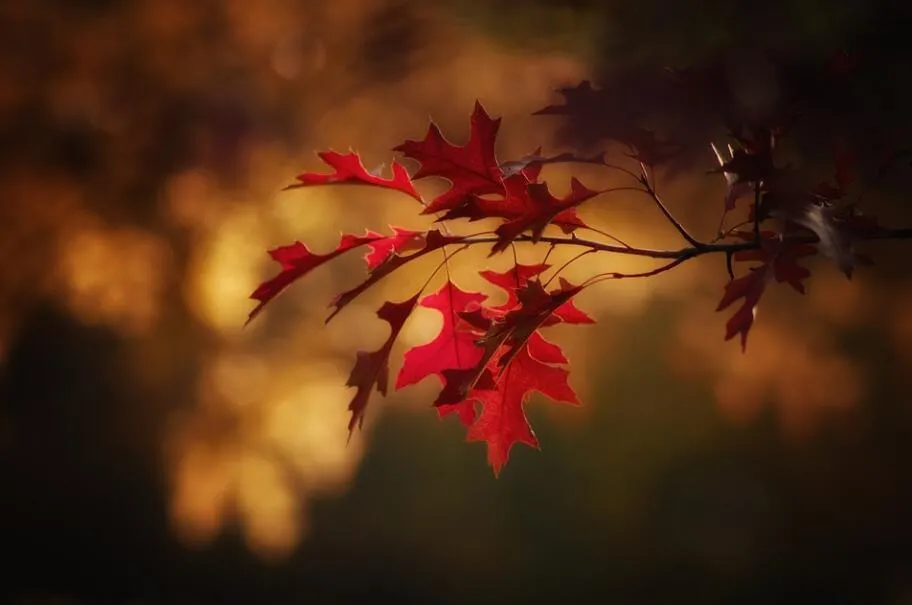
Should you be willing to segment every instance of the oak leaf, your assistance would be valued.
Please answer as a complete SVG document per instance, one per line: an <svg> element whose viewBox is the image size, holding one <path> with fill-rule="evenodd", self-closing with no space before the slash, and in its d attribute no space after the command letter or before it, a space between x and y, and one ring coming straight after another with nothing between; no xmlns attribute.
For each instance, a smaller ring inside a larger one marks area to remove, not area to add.
<svg viewBox="0 0 912 605"><path fill-rule="evenodd" d="M369 270L373 270L392 256L406 252L418 250L424 245L425 232L412 230L392 226L393 234L389 236L384 236L368 244L369 252L364 256Z"/></svg>
<svg viewBox="0 0 912 605"><path fill-rule="evenodd" d="M560 361L555 361L554 346L536 333L527 342L500 375L494 388L473 390L462 405L480 403L481 413L468 429L467 441L484 441L487 445L487 459L495 474L499 474L508 460L511 447L518 442L539 449L539 443L525 415L524 406L532 392L539 392L557 402L578 405L579 401L568 381L569 372L566 368L546 363L536 356L544 357L554 363L567 362L561 353ZM502 349L489 361L489 367L495 368L500 365L500 356L507 351Z"/></svg>
<svg viewBox="0 0 912 605"><path fill-rule="evenodd" d="M392 163L392 177L387 179L366 170L357 153L353 152L342 154L332 151L325 151L317 154L325 163L336 171L331 174L322 174L306 172L295 177L299 182L285 187L286 190L309 186L335 184L368 185L402 192L418 201L423 203L422 198L415 188L412 180L403 166L395 162Z"/></svg>
<svg viewBox="0 0 912 605"><path fill-rule="evenodd" d="M304 244L298 241L293 244L276 248L268 252L271 257L281 265L281 272L274 277L260 284L249 297L260 302L249 314L247 323L253 320L271 300L277 296L294 281L306 275L312 270L352 249L382 240L385 236L377 233L367 232L364 236L343 235L339 244L332 252L325 254L315 254Z"/></svg>
<svg viewBox="0 0 912 605"><path fill-rule="evenodd" d="M471 330L471 324L463 325L465 321L460 315L473 309L478 310L488 296L480 293L464 291L448 279L438 291L422 298L419 305L440 312L442 319L442 326L436 337L427 343L413 347L405 353L403 365L397 377L396 385L397 389L419 382L428 376L437 375L443 383L443 371L449 369L462 369L474 367L480 358L482 351L475 343L477 337Z"/></svg>
<svg viewBox="0 0 912 605"><path fill-rule="evenodd" d="M536 182L537 172L530 167L503 180L504 194L495 196L468 196L436 220L440 222L462 218L466 218L471 222L484 219L497 218L504 219L509 222L537 212L541 204L531 197L530 187L546 185ZM551 222L561 228L566 234L587 225L576 215L575 208L569 207L555 214Z"/></svg>
<svg viewBox="0 0 912 605"><path fill-rule="evenodd" d="M533 203L521 215L501 225L495 231L499 239L492 248L491 254L502 252L522 233L527 230L531 231L533 243L538 241L543 234L545 227L553 221L557 222L561 216L565 217L562 222L565 227L571 225L571 221L579 218L569 214L576 207L601 193L588 188L575 178L571 178L571 190L562 200L553 196L545 183L532 183L527 185L527 198Z"/></svg>
<svg viewBox="0 0 912 605"><path fill-rule="evenodd" d="M431 201L422 214L430 214L455 207L469 195L503 193L502 176L495 154L494 146L501 119L492 119L477 100L470 122L470 139L465 146L454 145L445 139L435 122L430 124L425 137L422 141L409 140L394 148L405 156L420 162L420 167L413 177L414 181L429 177L441 177L450 181L452 187Z"/></svg>
<svg viewBox="0 0 912 605"><path fill-rule="evenodd" d="M750 268L748 274L731 280L725 287L723 296L716 310L721 312L742 298L742 303L726 324L725 340L730 340L740 333L742 349L746 349L747 338L754 321L758 304L766 287L770 281L785 282L801 294L805 293L804 280L810 276L810 270L797 264L800 259L815 254L817 250L812 245L785 241L769 232L763 232L761 236L761 248L741 251L734 255L734 261L758 261L762 264ZM745 240L751 239L754 235L743 232L735 234Z"/></svg>
<svg viewBox="0 0 912 605"><path fill-rule="evenodd" d="M357 389L348 407L352 414L348 426L350 436L356 425L360 428L363 424L364 413L368 405L370 394L374 388L383 395L387 395L389 376L389 358L393 344L416 305L419 294L401 302L385 302L377 312L378 317L390 324L390 335L378 351L369 352L359 351L346 385Z"/></svg>
<svg viewBox="0 0 912 605"><path fill-rule="evenodd" d="M474 308L461 314L466 328L471 329L479 349L479 358L476 366L443 370L444 387L435 403L441 415L455 412L469 429L467 439L471 441L485 441L488 446L488 462L498 475L515 443L522 443L537 448L538 442L526 418L523 407L532 391L538 391L558 402L578 404L576 395L568 383L567 359L559 347L545 339L539 329L565 320L569 323L591 323L591 319L572 305L572 297L581 289L564 282L558 290L548 293L535 278L547 269L547 265L517 265L514 270L501 273L488 270L480 273L486 280L506 291L508 299L500 305ZM481 407L480 415L476 413L476 405Z"/></svg>

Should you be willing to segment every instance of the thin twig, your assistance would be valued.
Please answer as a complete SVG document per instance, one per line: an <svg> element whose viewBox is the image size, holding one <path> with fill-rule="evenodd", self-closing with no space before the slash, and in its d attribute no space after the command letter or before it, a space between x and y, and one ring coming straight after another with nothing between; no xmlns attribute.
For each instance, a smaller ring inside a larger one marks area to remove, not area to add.
<svg viewBox="0 0 912 605"><path fill-rule="evenodd" d="M596 250L590 249L577 254L573 257L567 261L557 269L554 273L543 285L543 287L547 287L559 274L571 264L584 256L597 252Z"/></svg>
<svg viewBox="0 0 912 605"><path fill-rule="evenodd" d="M729 211L727 208L722 212L720 219L716 232L716 235L712 241L713 243L722 239L726 236L726 232L723 231L724 225L725 220Z"/></svg>
<svg viewBox="0 0 912 605"><path fill-rule="evenodd" d="M754 205L753 212L754 216L753 219L754 241L759 244L761 238L760 237L760 181L754 181Z"/></svg>
<svg viewBox="0 0 912 605"><path fill-rule="evenodd" d="M640 176L628 169L618 165L608 163L604 163L603 166L607 168L619 171L625 174L638 181L640 180Z"/></svg>
<svg viewBox="0 0 912 605"><path fill-rule="evenodd" d="M640 179L640 183L645 187L645 191L655 202L658 208L679 233L691 246L698 247L702 244L691 235L682 224L672 214L657 193L650 181L645 164L640 163L642 172Z"/></svg>
<svg viewBox="0 0 912 605"><path fill-rule="evenodd" d="M585 229L593 232L608 238L625 247L630 248L631 246L624 241L617 237L607 232L590 226L586 226Z"/></svg>
<svg viewBox="0 0 912 605"><path fill-rule="evenodd" d="M665 272L683 263L688 259L685 257L676 259L657 268L648 271L636 273L629 273L609 272L596 275L591 277L583 283L584 288L603 281L614 279L639 278L651 277Z"/></svg>
<svg viewBox="0 0 912 605"><path fill-rule="evenodd" d="M547 265L547 262L550 256L557 246L556 244L551 244L542 261L541 262L542 265Z"/></svg>
<svg viewBox="0 0 912 605"><path fill-rule="evenodd" d="M714 243L720 241L725 238L730 236L737 230L748 225L752 224L752 220L746 220L738 223L719 233L710 243Z"/></svg>

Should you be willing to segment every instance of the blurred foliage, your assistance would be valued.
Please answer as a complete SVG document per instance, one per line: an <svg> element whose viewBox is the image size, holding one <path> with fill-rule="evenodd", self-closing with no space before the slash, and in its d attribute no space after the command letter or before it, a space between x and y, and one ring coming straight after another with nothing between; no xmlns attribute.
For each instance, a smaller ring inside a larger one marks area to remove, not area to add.
<svg viewBox="0 0 912 605"><path fill-rule="evenodd" d="M817 169L830 160L835 139L843 139L861 150L859 161L866 176L874 175L885 150L906 149L912 130L912 117L906 109L912 101L912 90L904 68L912 58L907 32L912 12L907 6L885 1L849 0L835 3L817 0L669 2L654 0L636 2L532 0L528 2L453 2L457 13L475 20L483 29L512 47L572 53L590 62L594 84L610 89L604 112L655 129L686 148L675 163L689 170L706 152L709 140L725 137L719 115L734 115L740 120L764 120L788 127L785 143L800 161ZM595 146L586 116L565 127L563 142L575 146ZM831 66L845 52L851 65L839 78L832 77ZM678 70L685 86L672 85L668 70ZM895 181L878 183L897 192Z"/></svg>
<svg viewBox="0 0 912 605"><path fill-rule="evenodd" d="M722 267L700 262L656 283L617 283L580 303L601 321L586 333L562 332L584 408L529 405L544 451L517 450L499 482L484 468L482 447L463 444L461 427L435 419L424 386L377 404L368 435L345 447L345 374L356 350L377 335L372 306L354 309L344 321L323 327L325 301L359 266L355 258L283 297L262 322L241 331L249 290L268 270L265 249L299 238L328 248L339 232L411 220L359 192L324 189L308 194L275 195L297 170L316 168L311 149L352 145L378 165L403 137L420 136L429 112L458 140L475 97L504 119L504 158L548 143L553 122L526 114L554 100L549 89L588 76L629 96L626 103L661 113L671 99L637 97L637 83L668 66L722 64L728 71L754 59L758 39L784 65L790 82L805 82L802 129L903 137L909 134L907 8L882 2L552 2L291 1L51 0L0 4L0 409L0 533L7 560L0 598L5 603L333 603L388 599L400 603L608 601L627 603L907 603L912 596L912 484L905 461L912 457L912 311L906 246L886 243L871 251L879 265L848 282L818 265L807 298L774 294L763 310L747 356L721 341L723 319L712 311L725 276ZM712 166L705 124L694 118L696 179L667 186L677 213L700 228L715 228L721 187L701 171ZM590 210L626 237L663 238L638 200L619 199ZM840 48L854 51L862 66L850 90L830 90L806 75ZM886 219L903 220L905 196L871 197ZM418 321L410 339L419 341L429 325ZM401 281L379 294L401 294Z"/></svg>
<svg viewBox="0 0 912 605"><path fill-rule="evenodd" d="M482 31L508 46L537 52L550 51L570 52L585 58L596 46L597 39L604 33L603 17L598 0L576 0L565 2L555 2L551 0L506 0L499 2L477 2L470 0L444 0L447 6L456 17L470 22Z"/></svg>
<svg viewBox="0 0 912 605"><path fill-rule="evenodd" d="M456 14L474 21L487 32L511 44L534 48L546 45L551 50L576 50L591 54L593 46L601 51L600 61L619 67L682 67L715 55L721 51L736 48L763 47L787 49L805 56L828 52L832 46L844 43L847 35L878 12L879 3L851 0L834 4L823 0L781 0L759 3L746 0L714 0L699 2L668 2L661 0L626 2L611 0L510 0L499 2L447 0Z"/></svg>

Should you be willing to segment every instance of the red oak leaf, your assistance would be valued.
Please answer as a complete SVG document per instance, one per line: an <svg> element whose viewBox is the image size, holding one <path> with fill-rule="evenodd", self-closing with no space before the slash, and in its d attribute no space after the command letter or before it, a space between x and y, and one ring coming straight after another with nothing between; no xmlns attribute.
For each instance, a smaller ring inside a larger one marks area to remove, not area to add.
<svg viewBox="0 0 912 605"><path fill-rule="evenodd" d="M476 101L470 124L470 141L464 146L454 145L445 139L437 125L432 122L423 141L408 140L394 149L419 162L421 166L414 176L415 180L428 177L441 177L450 181L451 188L433 200L425 209L423 215L451 209L462 203L466 196L503 193L502 176L495 154L494 145L501 119L491 119L480 103Z"/></svg>
<svg viewBox="0 0 912 605"><path fill-rule="evenodd" d="M572 298L584 288L572 285L561 277L559 288L548 293L539 281L530 280L515 293L520 304L493 322L479 342L487 351L492 346L504 346L508 350L500 356L499 366L507 366L525 343L532 336L541 328L560 322L561 318L556 314L564 305L572 302ZM581 313L574 306L573 311Z"/></svg>
<svg viewBox="0 0 912 605"><path fill-rule="evenodd" d="M388 389L389 358L392 347L405 322L415 307L420 295L416 294L408 300L396 303L386 301L377 312L378 317L390 324L391 333L381 348L373 352L358 351L355 365L347 382L347 386L356 387L356 392L348 407L352 414L348 427L350 435L356 425L360 428L363 423L364 413L368 404L371 391L375 388L385 397Z"/></svg>
<svg viewBox="0 0 912 605"><path fill-rule="evenodd" d="M424 234L424 241L420 248L406 256L396 254L391 256L371 270L367 279L357 286L336 296L331 304L335 308L327 318L327 323L345 307L361 294L382 279L412 261L449 244L461 242L466 237L453 235L445 235L436 230L431 230Z"/></svg>
<svg viewBox="0 0 912 605"><path fill-rule="evenodd" d="M543 328L559 322L571 325L594 324L595 320L576 306L572 299L560 305L544 323Z"/></svg>
<svg viewBox="0 0 912 605"><path fill-rule="evenodd" d="M269 255L283 267L280 273L271 279L264 282L257 287L250 297L260 302L250 313L246 323L253 320L267 304L293 282L307 274L314 269L348 251L360 246L373 243L384 238L381 234L367 232L364 236L343 235L337 248L328 254L315 254L304 244L300 242L270 250Z"/></svg>
<svg viewBox="0 0 912 605"><path fill-rule="evenodd" d="M398 375L396 385L397 389L416 383L431 375L437 375L443 381L443 369L464 369L474 367L478 362L483 352L475 343L477 336L471 332L471 324L467 327L459 326L463 321L461 314L480 307L487 297L485 294L464 291L449 280L436 293L423 297L420 302L421 306L439 311L443 320L441 330L433 340L425 344L413 347L405 353L403 365Z"/></svg>
<svg viewBox="0 0 912 605"><path fill-rule="evenodd" d="M515 309L520 303L517 292L531 280L550 268L548 264L528 265L518 264L506 272L497 272L490 270L481 271L480 276L490 283L501 288L507 292L508 298L504 304L490 309L498 315L505 314ZM577 324L592 324L596 321L576 307L571 299L556 308L551 317L544 322L545 327L558 323Z"/></svg>
<svg viewBox="0 0 912 605"><path fill-rule="evenodd" d="M772 232L763 232L762 249L756 250L747 250L736 252L732 258L737 261L758 261L771 266L772 276L778 283L786 282L800 294L805 294L806 290L803 282L810 276L810 271L796 263L803 258L811 256L817 253L816 247L810 244L792 243L784 243L773 236ZM742 238L746 240L754 238L752 234L741 233Z"/></svg>
<svg viewBox="0 0 912 605"><path fill-rule="evenodd" d="M520 303L517 293L528 281L540 275L549 269L551 265L543 264L529 265L518 264L504 272L498 272L488 269L479 272L480 276L490 283L504 290L507 294L507 301L499 306L489 308L493 313L502 314L514 309Z"/></svg>
<svg viewBox="0 0 912 605"><path fill-rule="evenodd" d="M541 304L535 310L525 311L523 297L528 302L530 295L522 290L533 288L544 291L542 286L531 279L547 269L547 265L526 265L516 264L513 269L502 273L486 270L479 272L483 278L507 292L508 298L503 304L461 314L462 318L477 331L475 342L482 352L477 364L473 368L448 369L443 372L444 386L434 405L454 404L464 399L472 388L485 388L478 385L493 381L494 373L488 371L489 361L503 345L515 354L535 330L562 321L556 313L563 310L568 318L576 320L586 315L571 305L572 301L551 305L552 314L542 313ZM505 363L510 358L500 357ZM522 334L516 332L521 328Z"/></svg>
<svg viewBox="0 0 912 605"><path fill-rule="evenodd" d="M541 357L553 361L556 347L536 333L532 335L500 375L493 388L474 388L463 401L455 405L465 407L470 406L474 416L474 406L476 402L481 404L481 413L468 429L467 441L483 441L487 443L487 458L497 477L508 460L510 450L515 443L522 443L537 449L538 441L525 415L524 406L532 391L537 391L558 402L579 405L578 398L568 382L569 370L542 362ZM501 355L507 352L503 347L488 361L489 371L499 367ZM566 361L561 354L560 359Z"/></svg>
<svg viewBox="0 0 912 605"><path fill-rule="evenodd" d="M743 302L726 324L725 340L731 340L737 333L741 335L742 350L745 350L748 334L755 318L757 306L767 284L773 279L780 283L785 282L801 294L805 293L804 280L810 276L808 269L797 264L800 259L816 253L816 248L810 244L793 243L774 237L771 232L763 232L760 249L741 251L734 255L734 260L743 261L758 261L763 264L751 268L748 274L732 280L726 285L724 294L716 310L721 311L742 298ZM752 234L740 232L735 235L747 240L753 238Z"/></svg>
<svg viewBox="0 0 912 605"><path fill-rule="evenodd" d="M518 217L507 222L496 229L498 240L492 248L491 255L504 251L520 234L527 230L531 230L533 243L541 237L546 226L562 214L568 212L586 201L600 193L587 188L577 178L571 178L571 192L562 199L555 198L550 192L545 183L533 183L527 185L527 197L532 203L528 210Z"/></svg>
<svg viewBox="0 0 912 605"><path fill-rule="evenodd" d="M344 184L367 185L399 191L423 203L422 198L415 188L410 177L403 166L395 162L392 163L392 177L387 179L367 171L357 153L353 152L342 154L332 151L319 152L318 155L326 164L335 169L334 173L330 174L302 173L296 177L299 182L285 187L286 190L309 186L332 184Z"/></svg>
<svg viewBox="0 0 912 605"><path fill-rule="evenodd" d="M561 276L558 280L559 288L546 293L540 283L536 281L527 282L527 286L517 292L517 296L523 307L535 308L537 306L551 310L547 318L543 321L542 326L546 327L560 323L575 325L596 323L593 319L584 312L575 306L573 299L578 293L582 291L582 287L573 285Z"/></svg>
<svg viewBox="0 0 912 605"><path fill-rule="evenodd" d="M525 416L523 406L531 392L538 391L559 402L579 404L575 394L567 381L568 369L559 366L568 362L560 347L543 338L538 329L565 319L570 323L590 323L591 319L573 306L570 298L581 289L562 280L560 289L548 293L535 278L549 267L543 265L516 265L513 270L505 272L482 271L481 275L489 282L505 290L508 295L506 302L500 305L473 309L459 314L476 344L477 364L473 367L448 368L439 373L444 381L444 387L435 403L441 416L456 412L462 422L469 427L468 441L485 441L488 445L488 460L497 476L507 460L511 447L517 442L538 448L538 442ZM480 416L475 412L478 405L482 407Z"/></svg>
<svg viewBox="0 0 912 605"><path fill-rule="evenodd" d="M393 255L420 249L424 244L425 232L404 229L399 227L392 227L393 235L389 236L381 236L382 238L368 244L369 252L364 256L369 270L373 270Z"/></svg>
<svg viewBox="0 0 912 605"><path fill-rule="evenodd" d="M504 194L496 197L471 195L467 196L437 220L439 222L461 218L466 218L471 222L484 219L495 218L514 220L538 211L540 204L530 196L530 188L534 185L546 186L534 182L536 171L526 169L503 180ZM569 207L556 213L551 222L561 228L566 234L578 228L587 226L576 214L575 208Z"/></svg>
<svg viewBox="0 0 912 605"><path fill-rule="evenodd" d="M741 334L742 351L746 349L747 336L754 320L757 306L770 276L767 264L759 267L751 268L749 274L730 281L725 287L724 295L716 310L720 311L728 307L740 298L744 299L743 303L729 320L726 325L726 331L725 340L729 340L737 334Z"/></svg>

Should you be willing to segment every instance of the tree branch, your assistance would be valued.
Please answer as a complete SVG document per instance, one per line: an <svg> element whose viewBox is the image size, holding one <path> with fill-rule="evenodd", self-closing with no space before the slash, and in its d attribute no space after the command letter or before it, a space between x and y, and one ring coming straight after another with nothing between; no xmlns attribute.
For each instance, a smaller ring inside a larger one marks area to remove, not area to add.
<svg viewBox="0 0 912 605"><path fill-rule="evenodd" d="M675 218L658 195L655 189L650 182L645 164L641 162L641 174L639 181L645 188L645 192L654 200L657 206L666 218L686 241L694 247L698 247L702 245L698 240L691 236L682 223Z"/></svg>
<svg viewBox="0 0 912 605"><path fill-rule="evenodd" d="M760 249L760 241L743 241L724 243L701 243L697 241L695 245L675 250L664 250L621 246L580 238L574 235L568 237L552 236L542 236L534 239L531 235L524 234L515 238L513 242L543 242L555 246L562 245L584 247L596 251L632 256L638 256L658 259L685 260L708 254L733 254L740 251ZM858 236L857 241L902 240L912 239L912 227L891 229L881 228ZM784 236L784 241L813 244L820 241L814 233L791 233ZM462 243L469 245L496 243L500 240L497 236L469 236Z"/></svg>

